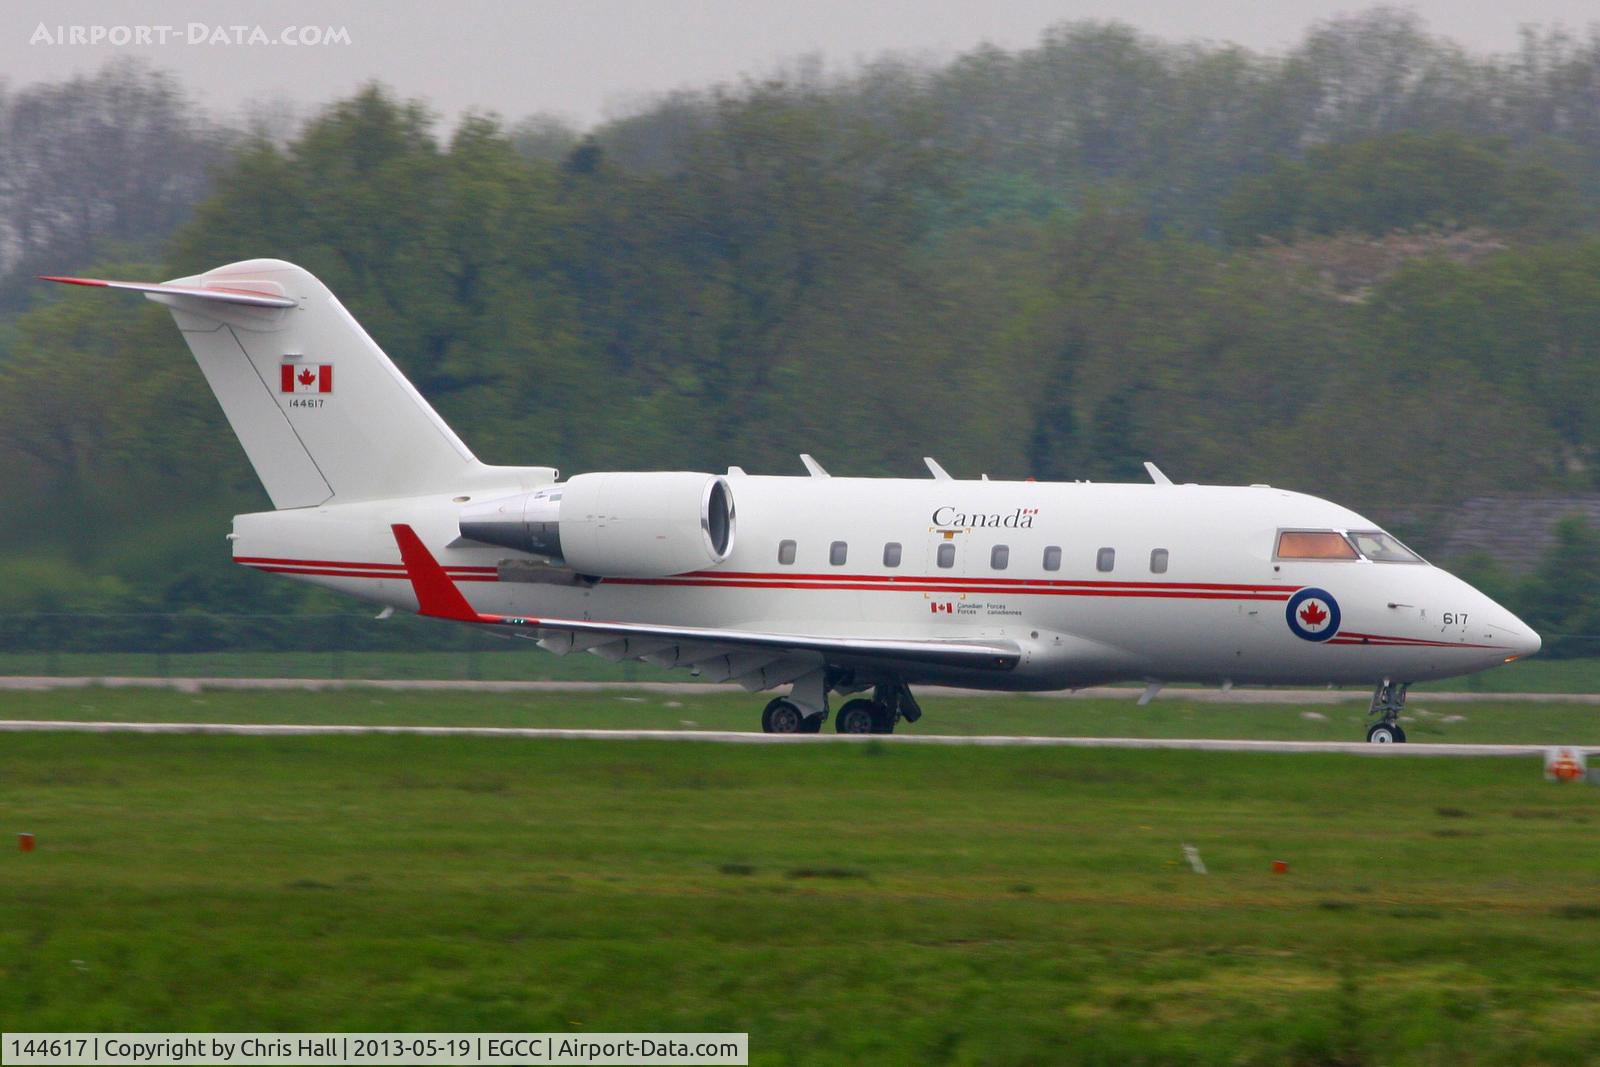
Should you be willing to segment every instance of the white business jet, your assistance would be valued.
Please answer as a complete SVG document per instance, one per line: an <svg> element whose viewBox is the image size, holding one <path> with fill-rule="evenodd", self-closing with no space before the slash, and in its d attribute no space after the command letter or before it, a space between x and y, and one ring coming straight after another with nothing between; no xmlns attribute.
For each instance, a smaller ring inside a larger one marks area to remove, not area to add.
<svg viewBox="0 0 1600 1067"><path fill-rule="evenodd" d="M1120 681L1145 682L1147 699L1164 683L1373 685L1371 742L1404 742L1400 716L1409 683L1484 670L1537 652L1541 639L1516 616L1458 578L1429 564L1363 516L1315 497L1265 486L1174 485L1151 464L1152 485L955 480L930 458L928 479L834 478L807 455L804 478L670 471L586 473L561 482L552 467L498 467L481 464L318 278L286 261L252 259L160 285L58 277L46 280L138 291L169 308L276 509L233 518L234 561L390 606L527 638L558 655L583 650L613 661L636 659L759 691L788 686L761 713L766 732L817 733L828 718L830 693L850 697L832 716L839 733L886 733L921 716L912 684L1038 692Z"/></svg>

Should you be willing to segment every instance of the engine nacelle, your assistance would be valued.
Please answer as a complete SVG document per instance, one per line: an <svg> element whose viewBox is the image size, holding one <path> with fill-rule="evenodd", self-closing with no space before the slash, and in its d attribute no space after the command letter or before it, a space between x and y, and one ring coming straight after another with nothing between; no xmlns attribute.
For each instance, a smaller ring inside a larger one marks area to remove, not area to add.
<svg viewBox="0 0 1600 1067"><path fill-rule="evenodd" d="M697 570L723 562L733 549L736 510L726 478L698 472L626 472L582 474L562 483L515 496L482 502L462 509L458 523L463 537L548 558L583 574L605 577L664 577Z"/></svg>

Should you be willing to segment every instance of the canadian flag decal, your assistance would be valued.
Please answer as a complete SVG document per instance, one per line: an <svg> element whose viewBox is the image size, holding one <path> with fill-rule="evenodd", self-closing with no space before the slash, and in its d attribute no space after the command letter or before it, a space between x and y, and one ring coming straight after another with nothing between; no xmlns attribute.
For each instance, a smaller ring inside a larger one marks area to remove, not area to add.
<svg viewBox="0 0 1600 1067"><path fill-rule="evenodd" d="M329 364L296 364L287 362L281 365L281 375L280 392L285 393L331 393L333 388L333 366Z"/></svg>

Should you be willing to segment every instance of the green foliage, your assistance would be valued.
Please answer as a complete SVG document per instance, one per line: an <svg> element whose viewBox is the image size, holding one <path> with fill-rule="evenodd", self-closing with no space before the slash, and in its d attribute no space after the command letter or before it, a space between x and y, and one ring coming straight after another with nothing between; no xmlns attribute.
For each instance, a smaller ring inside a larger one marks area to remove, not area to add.
<svg viewBox="0 0 1600 1067"><path fill-rule="evenodd" d="M1521 595L1526 620L1538 630L1551 635L1545 642L1545 653L1555 657L1594 655L1600 631L1600 533L1577 516L1560 521L1555 530L1555 544L1525 585Z"/></svg>
<svg viewBox="0 0 1600 1067"><path fill-rule="evenodd" d="M1524 70L1466 57L1423 34L1411 17L1382 12L1325 25L1285 57L1160 44L1118 25L1063 24L1027 51L980 50L938 69L884 60L837 81L804 67L763 82L674 97L593 131L468 114L442 142L425 107L374 85L330 106L287 141L247 138L157 264L99 262L84 273L172 278L240 259L281 255L317 272L485 461L585 468L796 469L795 452L813 451L839 474L910 474L930 451L960 476L1137 479L1148 457L1182 480L1277 483L1341 499L1433 550L1449 506L1477 492L1595 489L1600 448L1600 248L1576 194L1599 186L1600 126L1546 117L1535 102L1564 99L1592 60L1569 43L1533 40ZM128 298L72 292L0 325L0 495L0 545L61 577L63 597L97 588L107 610L291 611L307 602L295 587L230 570L218 533L227 515L266 504L163 311ZM1354 284L1329 287L1319 245L1219 248L1219 225L1231 237L1480 223L1470 255L1442 243L1372 253L1383 262ZM1492 88L1504 111L1479 106Z"/></svg>
<svg viewBox="0 0 1600 1067"><path fill-rule="evenodd" d="M1351 143L1317 146L1302 160L1282 160L1267 176L1243 181L1220 205L1221 230L1231 245L1244 245L1264 237L1286 239L1301 234L1329 234L1348 231L1379 235L1390 231L1420 227L1446 228L1471 225L1554 234L1571 225L1580 208L1572 183L1556 169L1512 155L1503 142L1469 138L1451 130L1434 133L1405 132Z"/></svg>

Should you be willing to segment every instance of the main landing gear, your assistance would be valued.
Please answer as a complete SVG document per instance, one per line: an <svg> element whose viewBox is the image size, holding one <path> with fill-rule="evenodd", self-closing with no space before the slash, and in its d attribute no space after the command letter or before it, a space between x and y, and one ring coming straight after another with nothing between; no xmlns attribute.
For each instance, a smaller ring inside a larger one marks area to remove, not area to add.
<svg viewBox="0 0 1600 1067"><path fill-rule="evenodd" d="M777 698L768 703L762 713L762 728L764 733L818 733L826 713L806 717L796 704L785 698ZM814 721L815 727L808 725Z"/></svg>
<svg viewBox="0 0 1600 1067"><path fill-rule="evenodd" d="M842 734L888 734L894 732L897 721L917 722L923 714L907 686L900 682L876 686L871 699L854 699L843 705L835 717L835 731Z"/></svg>
<svg viewBox="0 0 1600 1067"><path fill-rule="evenodd" d="M857 698L846 702L834 717L835 731L842 734L888 734L893 732L898 721L916 722L923 714L909 689L902 682L876 686L871 699ZM807 716L798 703L788 697L780 697L769 702L762 714L762 730L767 733L819 733L828 715L826 710Z"/></svg>
<svg viewBox="0 0 1600 1067"><path fill-rule="evenodd" d="M1375 689L1369 712L1377 720L1370 725L1367 731L1367 742L1384 744L1407 742L1406 734L1399 724L1399 716L1406 703L1408 683L1395 683L1385 678Z"/></svg>

